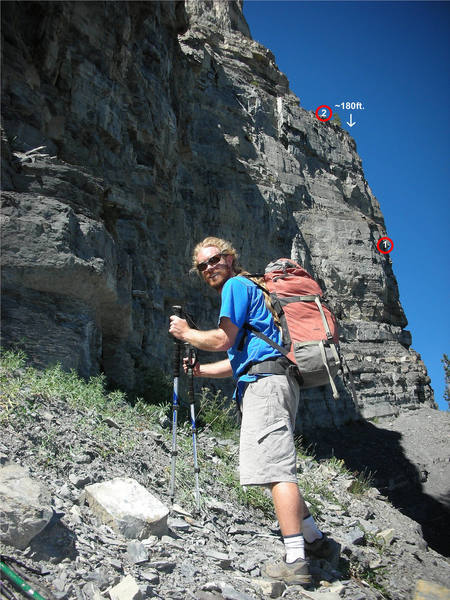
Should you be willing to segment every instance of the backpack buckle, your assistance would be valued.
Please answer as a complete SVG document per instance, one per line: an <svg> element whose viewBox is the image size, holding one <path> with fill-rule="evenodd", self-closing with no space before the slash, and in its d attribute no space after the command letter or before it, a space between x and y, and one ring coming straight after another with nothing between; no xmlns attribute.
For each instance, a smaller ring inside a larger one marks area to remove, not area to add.
<svg viewBox="0 0 450 600"><path fill-rule="evenodd" d="M293 364L291 364L287 367L286 371L286 375L296 380L300 387L303 385L304 381L299 369L297 365Z"/></svg>

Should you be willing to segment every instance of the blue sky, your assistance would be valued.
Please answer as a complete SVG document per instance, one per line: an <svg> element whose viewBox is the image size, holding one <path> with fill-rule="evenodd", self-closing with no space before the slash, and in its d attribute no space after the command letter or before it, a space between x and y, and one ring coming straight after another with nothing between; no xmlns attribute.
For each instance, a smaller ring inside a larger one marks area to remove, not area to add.
<svg viewBox="0 0 450 600"><path fill-rule="evenodd" d="M243 9L253 38L271 50L281 71L286 75L303 108L315 111L318 106L325 104L337 111L344 126L354 137L368 183L379 202L386 222L387 234L395 242L391 256L400 291L400 298L408 320L413 339L412 347L421 354L431 378L436 401L441 409L448 409L444 399L444 374L441 360L443 353L450 355L450 329L448 311L450 301L449 254L449 124L450 2L400 2L245 0ZM345 101L362 103L364 110L341 110L333 106ZM347 124L351 113L356 124L351 129Z"/></svg>

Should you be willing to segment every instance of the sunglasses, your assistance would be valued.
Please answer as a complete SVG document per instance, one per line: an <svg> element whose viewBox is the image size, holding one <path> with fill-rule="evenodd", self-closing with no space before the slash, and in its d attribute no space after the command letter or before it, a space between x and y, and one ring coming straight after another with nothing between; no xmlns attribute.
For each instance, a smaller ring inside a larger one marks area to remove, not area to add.
<svg viewBox="0 0 450 600"><path fill-rule="evenodd" d="M219 263L221 259L221 257L226 255L226 253L219 253L211 257L206 261L197 264L197 268L199 272L204 272L207 268L209 266L213 266Z"/></svg>

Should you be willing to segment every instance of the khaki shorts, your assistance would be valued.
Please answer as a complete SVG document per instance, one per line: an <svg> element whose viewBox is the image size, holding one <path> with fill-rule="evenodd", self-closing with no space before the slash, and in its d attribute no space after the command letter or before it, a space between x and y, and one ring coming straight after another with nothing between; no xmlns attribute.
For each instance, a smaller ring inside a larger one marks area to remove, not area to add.
<svg viewBox="0 0 450 600"><path fill-rule="evenodd" d="M262 485L279 482L297 482L296 457L293 434L299 398L299 388L296 381L283 375L270 375L248 384L242 400L242 418L240 438L240 485Z"/></svg>

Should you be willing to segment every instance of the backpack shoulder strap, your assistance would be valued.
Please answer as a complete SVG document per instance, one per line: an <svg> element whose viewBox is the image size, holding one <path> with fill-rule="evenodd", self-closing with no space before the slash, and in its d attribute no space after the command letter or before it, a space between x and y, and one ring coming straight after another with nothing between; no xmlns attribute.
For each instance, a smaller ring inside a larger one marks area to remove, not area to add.
<svg viewBox="0 0 450 600"><path fill-rule="evenodd" d="M280 323L283 334L283 343L290 347L291 343L290 337L286 326L284 312L279 299L276 293L271 293L267 288L253 280L252 277L259 278L264 277L264 274L251 274L249 275L240 275L250 281L265 294L269 296L272 307ZM275 349L279 351L282 355L287 356L290 351L278 344L270 338L248 323L244 323L243 328L245 331L238 346L238 350L242 350L247 336L247 332L251 331L255 335L267 343Z"/></svg>
<svg viewBox="0 0 450 600"><path fill-rule="evenodd" d="M241 275L243 274L238 274L239 277L243 277L250 281L257 287L262 291L269 294L270 293L268 289L263 286L252 279L252 278L256 278L260 279L264 277L264 274L257 273L255 274L248 274Z"/></svg>
<svg viewBox="0 0 450 600"><path fill-rule="evenodd" d="M282 355L287 356L289 351L284 348L260 331L253 326L247 323L244 323L243 327L245 330L250 331L259 338L261 339L280 352Z"/></svg>

